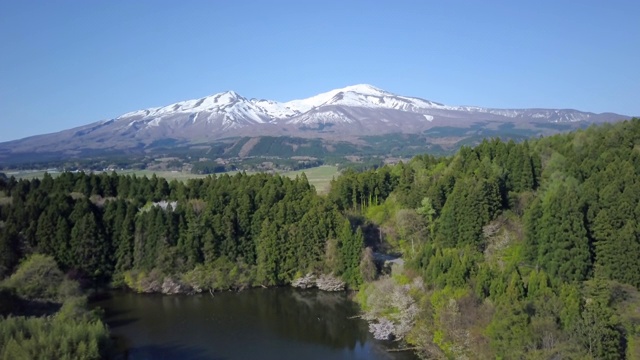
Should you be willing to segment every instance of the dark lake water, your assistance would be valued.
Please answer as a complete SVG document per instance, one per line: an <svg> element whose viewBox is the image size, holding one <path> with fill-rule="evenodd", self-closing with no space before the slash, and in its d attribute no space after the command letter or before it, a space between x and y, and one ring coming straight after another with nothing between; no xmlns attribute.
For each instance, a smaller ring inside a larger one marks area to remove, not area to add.
<svg viewBox="0 0 640 360"><path fill-rule="evenodd" d="M91 304L105 310L105 319L113 336L117 338L118 348L122 358L129 359L311 359L416 359L410 352L387 352L395 343L378 341L369 334L366 322L349 318L358 314L358 306L348 299L346 293L329 293L316 290L298 290L290 288L273 288L217 293L213 297L209 294L166 296L115 292L103 299Z"/></svg>

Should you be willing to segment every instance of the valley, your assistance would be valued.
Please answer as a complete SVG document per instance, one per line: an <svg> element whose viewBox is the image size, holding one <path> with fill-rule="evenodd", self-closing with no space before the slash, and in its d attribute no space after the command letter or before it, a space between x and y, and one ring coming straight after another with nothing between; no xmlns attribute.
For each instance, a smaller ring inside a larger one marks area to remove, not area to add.
<svg viewBox="0 0 640 360"><path fill-rule="evenodd" d="M330 181L339 175L338 167L329 165L324 165L316 167L310 168L302 170L279 172L282 175L293 179L298 176L300 176L304 173L308 180L309 184L314 186L319 193L324 193L328 192L330 185ZM209 175L195 174L188 172L153 170L136 170L112 169L119 175L128 175L140 177L150 177L154 176L165 179L169 182L173 180L184 182L191 179L199 179L204 178ZM50 169L50 171L34 170L28 170L7 172L5 175L9 177L13 176L18 180L23 180L42 179L46 173L56 178L61 172L57 169ZM224 174L233 175L239 171L231 171Z"/></svg>
<svg viewBox="0 0 640 360"><path fill-rule="evenodd" d="M223 302L259 302L264 310L241 331L262 339L273 338L286 345L269 350L268 358L282 358L280 351L303 337L333 355L332 344L339 343L344 358L376 358L392 347L408 348L420 358L527 358L634 359L639 353L640 263L639 259L640 175L640 118L522 142L488 139L473 147L463 146L452 156L417 155L410 160L360 171L347 168L334 177L337 167L315 167L317 185L333 178L326 193L315 188L306 174L296 173L235 172L177 181L146 173L68 172L28 179L2 178L0 201L0 315L12 317L0 324L0 340L14 344L2 350L6 358L19 358L23 351L103 358L119 348L141 357L165 352L173 358L221 352L240 359L247 355L238 349L255 343L240 336L235 348L211 347L193 337L212 330L219 316L235 312ZM113 313L102 317L88 306L85 292L98 286L128 291L102 304ZM183 326L182 317L189 317L189 325L204 329L186 337L144 331L161 310L167 329ZM290 330L311 323L333 330L352 325L356 338L340 334L329 339ZM323 323L316 312L331 297L331 315L341 317ZM224 331L216 333L216 341L233 334L233 324L245 311L241 309ZM402 260L389 264L380 263L379 253L401 255ZM110 341L109 333L128 339L124 347ZM307 285L338 292L336 296L310 290ZM130 316L119 317L117 307L131 308ZM64 338L69 347L54 348ZM176 346L159 346L171 339ZM287 286L303 289L264 289ZM313 351L304 345L299 354Z"/></svg>
<svg viewBox="0 0 640 360"><path fill-rule="evenodd" d="M359 360L599 360L640 360L640 140L639 1L542 2L404 1L186 1L54 1L0 1L0 309L0 359Z"/></svg>

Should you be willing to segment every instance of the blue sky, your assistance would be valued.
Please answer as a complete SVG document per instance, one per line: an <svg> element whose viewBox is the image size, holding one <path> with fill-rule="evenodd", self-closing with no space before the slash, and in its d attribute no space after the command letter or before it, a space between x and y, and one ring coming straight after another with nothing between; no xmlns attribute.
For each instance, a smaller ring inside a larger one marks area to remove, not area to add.
<svg viewBox="0 0 640 360"><path fill-rule="evenodd" d="M507 108L544 107L640 115L640 1L455 1L312 0L228 1L122 1L7 1L0 1L0 141L60 130L118 116L126 112L233 90L244 96L284 101L308 96L351 84L368 83L389 91L454 105L473 105Z"/></svg>

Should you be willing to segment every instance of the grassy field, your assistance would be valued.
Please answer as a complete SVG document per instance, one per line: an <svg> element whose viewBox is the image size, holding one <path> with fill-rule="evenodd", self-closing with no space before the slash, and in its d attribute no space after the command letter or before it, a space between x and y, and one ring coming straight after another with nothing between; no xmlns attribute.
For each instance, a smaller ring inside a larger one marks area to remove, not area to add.
<svg viewBox="0 0 640 360"><path fill-rule="evenodd" d="M315 186L318 193L323 194L328 192L330 187L330 182L333 178L338 176L339 174L338 170L336 166L324 165L317 167L298 171L286 172L282 174L294 178L304 172L310 184Z"/></svg>
<svg viewBox="0 0 640 360"><path fill-rule="evenodd" d="M188 173L171 171L161 171L139 170L118 170L117 173L121 175L135 175L139 177L145 176L150 177L155 173L157 177L162 177L170 181L174 179L181 181L183 181L194 178L200 178L207 177L204 175L200 175ZM36 178L43 178L45 171L25 171L23 172L7 172L6 176L13 176L17 179L25 179L30 180ZM50 173L54 178L60 174L56 172Z"/></svg>
<svg viewBox="0 0 640 360"><path fill-rule="evenodd" d="M45 172L46 171L24 171L18 172L10 171L5 173L7 177L9 177L13 176L18 180L23 179L30 180L36 178L42 178ZM57 176L57 174L53 173L52 176Z"/></svg>
<svg viewBox="0 0 640 360"><path fill-rule="evenodd" d="M300 175L304 172L310 184L315 186L319 194L328 192L331 180L338 175L338 171L337 167L327 165L298 171L282 172L279 174L293 178ZM170 181L174 179L181 181L184 181L189 179L206 177L208 175L200 175L183 172L159 171L142 170L134 171L125 171L127 170L118 172L120 174L125 174L150 177L154 172L158 177L162 177ZM234 175L236 171L228 172L229 175ZM253 172L248 172L246 173L250 174Z"/></svg>
<svg viewBox="0 0 640 360"><path fill-rule="evenodd" d="M311 168L299 171L283 172L280 174L282 175L294 178L304 172L308 179L310 184L314 185L320 194L328 192L331 180L338 175L337 167L325 165L319 167ZM200 175L183 172L169 171L133 170L123 170L116 173L123 175L135 175L139 177L145 176L150 177L155 173L157 177L165 178L168 181L174 180L183 181L190 179L207 177L204 175ZM25 179L29 180L35 178L42 178L46 171L26 171L24 172L10 172L6 175L13 176L17 179ZM55 177L59 173L50 173ZM233 174L236 172L231 172L228 174Z"/></svg>
<svg viewBox="0 0 640 360"><path fill-rule="evenodd" d="M12 202L12 198L6 196L5 192L4 191L0 191L0 205L4 205L9 204Z"/></svg>
<svg viewBox="0 0 640 360"><path fill-rule="evenodd" d="M191 179L203 178L208 175L203 175L193 174L188 172L170 171L139 170L122 170L117 172L118 174L123 175L134 175L138 177L142 177L144 176L151 177L154 173L157 177L161 177L169 181L176 180L181 181L185 181Z"/></svg>

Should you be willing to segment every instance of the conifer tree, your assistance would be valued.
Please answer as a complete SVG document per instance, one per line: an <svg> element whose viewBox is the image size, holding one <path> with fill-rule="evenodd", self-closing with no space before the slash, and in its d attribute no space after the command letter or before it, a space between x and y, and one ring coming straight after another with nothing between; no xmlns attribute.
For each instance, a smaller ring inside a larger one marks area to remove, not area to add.
<svg viewBox="0 0 640 360"><path fill-rule="evenodd" d="M584 222L584 216L575 185L568 182L564 182L549 190L543 202L543 211L540 221L538 235L538 260L540 264L551 276L560 278L566 281L580 281L586 278L591 268L590 246Z"/></svg>
<svg viewBox="0 0 640 360"><path fill-rule="evenodd" d="M355 234L351 231L351 226L348 220L345 220L338 235L340 242L340 246L341 272L343 280L352 287L357 288L362 282L362 278L359 269L360 259L364 242L364 237L361 228L358 227Z"/></svg>
<svg viewBox="0 0 640 360"><path fill-rule="evenodd" d="M96 280L106 280L111 274L110 263L110 247L99 227L95 216L92 212L88 212L75 223L71 231L70 247L73 257L71 264L73 267L83 272L88 276Z"/></svg>

